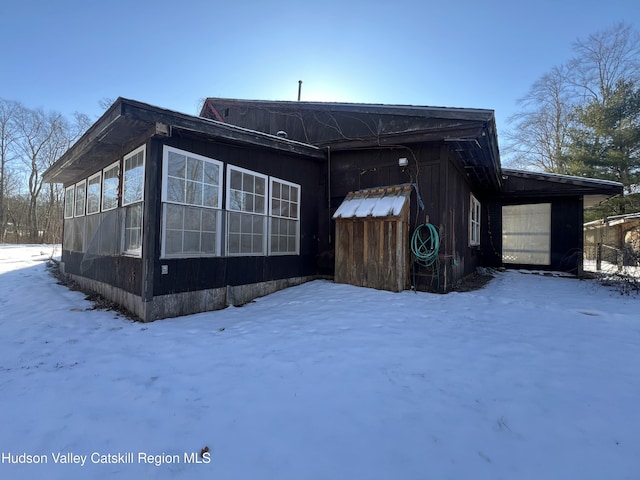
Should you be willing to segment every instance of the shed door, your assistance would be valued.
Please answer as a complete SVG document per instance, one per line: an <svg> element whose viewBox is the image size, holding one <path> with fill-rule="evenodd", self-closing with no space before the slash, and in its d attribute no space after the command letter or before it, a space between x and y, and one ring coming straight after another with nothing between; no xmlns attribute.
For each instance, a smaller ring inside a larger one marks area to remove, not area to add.
<svg viewBox="0 0 640 480"><path fill-rule="evenodd" d="M335 281L339 283L346 283L354 285L392 291L403 291L407 281L406 252L406 224L398 219L385 219L377 218L372 220L354 219L339 219L336 224L336 262Z"/></svg>

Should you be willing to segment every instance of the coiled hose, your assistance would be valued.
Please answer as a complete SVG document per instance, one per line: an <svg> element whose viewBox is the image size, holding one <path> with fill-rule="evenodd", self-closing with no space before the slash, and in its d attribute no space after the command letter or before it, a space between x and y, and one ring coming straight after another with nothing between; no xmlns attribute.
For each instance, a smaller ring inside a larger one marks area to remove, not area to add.
<svg viewBox="0 0 640 480"><path fill-rule="evenodd" d="M411 250L414 260L412 265L413 285L414 291L417 291L415 264L417 264L427 268L434 267L437 280L437 289L439 290L440 283L439 272L439 265L438 254L440 243L439 235L435 226L429 223L425 223L418 226L414 231L411 240Z"/></svg>
<svg viewBox="0 0 640 480"><path fill-rule="evenodd" d="M437 263L438 258L439 244L440 244L439 237L436 227L429 223L419 225L416 229L415 229L411 239L411 251L414 257L415 262L425 267L430 267Z"/></svg>

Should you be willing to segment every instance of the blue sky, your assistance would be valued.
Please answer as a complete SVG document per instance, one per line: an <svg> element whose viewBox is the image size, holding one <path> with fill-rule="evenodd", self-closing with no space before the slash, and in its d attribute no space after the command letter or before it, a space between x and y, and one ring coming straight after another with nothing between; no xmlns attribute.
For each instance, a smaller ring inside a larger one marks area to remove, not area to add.
<svg viewBox="0 0 640 480"><path fill-rule="evenodd" d="M0 98L20 101L28 107L59 111L70 116L75 110L96 118L102 113L99 100L121 96L196 115L202 99L208 96L259 99L297 100L298 80L303 80L302 99L307 100L405 104L495 109L499 133L507 128L506 119L517 110L517 99L523 96L534 81L554 66L570 59L572 42L624 21L640 29L640 11L635 0L541 0L533 2L498 0L473 1L361 0L291 1L247 0L223 1L112 0L108 2L76 1L14 0L9 7L5 1L0 18L1 71Z"/></svg>

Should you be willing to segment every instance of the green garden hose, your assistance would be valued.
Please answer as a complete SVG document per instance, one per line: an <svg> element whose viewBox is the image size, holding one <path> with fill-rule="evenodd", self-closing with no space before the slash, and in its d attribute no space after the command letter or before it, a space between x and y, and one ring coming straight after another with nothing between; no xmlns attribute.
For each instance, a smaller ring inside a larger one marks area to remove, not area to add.
<svg viewBox="0 0 640 480"><path fill-rule="evenodd" d="M434 267L438 291L440 286L438 253L440 242L439 235L435 226L429 223L425 223L418 226L414 231L411 240L411 250L414 260L412 267L413 283L414 291L417 291L415 264L417 264L427 268Z"/></svg>
<svg viewBox="0 0 640 480"><path fill-rule="evenodd" d="M438 258L439 244L440 244L439 237L436 227L429 223L418 225L411 238L411 251L414 257L415 262L425 267L430 267L437 263Z"/></svg>

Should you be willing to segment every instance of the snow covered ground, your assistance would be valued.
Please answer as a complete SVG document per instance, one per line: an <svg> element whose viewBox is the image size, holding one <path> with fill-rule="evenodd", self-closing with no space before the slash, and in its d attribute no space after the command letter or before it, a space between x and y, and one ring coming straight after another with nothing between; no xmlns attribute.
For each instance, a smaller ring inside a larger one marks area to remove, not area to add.
<svg viewBox="0 0 640 480"><path fill-rule="evenodd" d="M501 273L482 290L444 295L408 292L392 293L318 281L269 295L243 307L144 324L132 322L114 312L93 310L82 294L57 285L44 266L52 248L1 245L0 256L0 479L145 479L463 479L635 479L640 477L640 299L622 296L592 281L510 272Z"/></svg>

